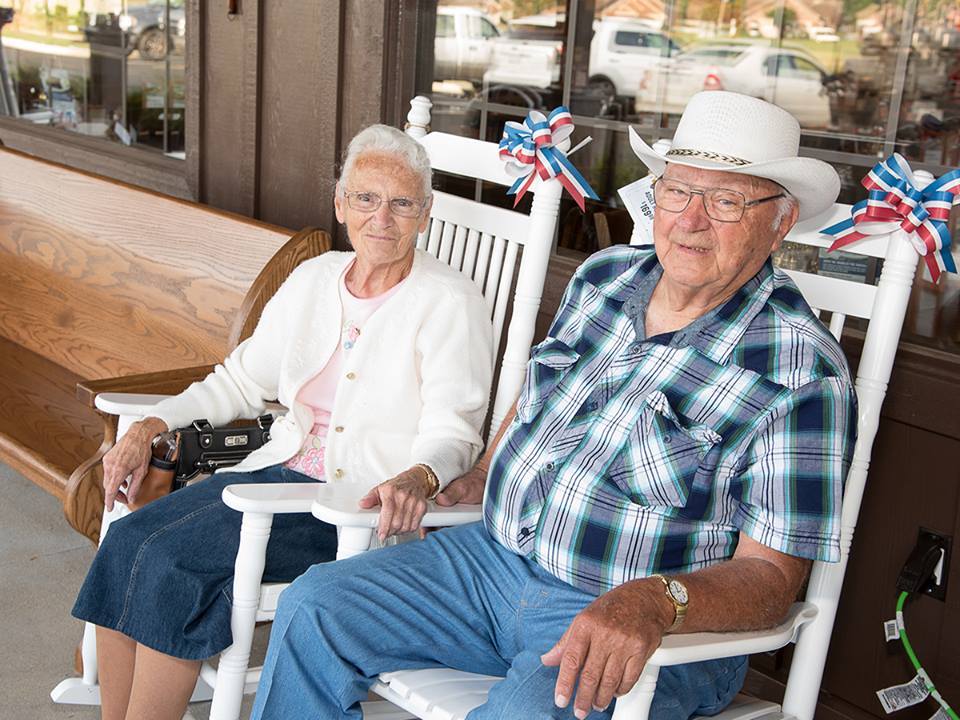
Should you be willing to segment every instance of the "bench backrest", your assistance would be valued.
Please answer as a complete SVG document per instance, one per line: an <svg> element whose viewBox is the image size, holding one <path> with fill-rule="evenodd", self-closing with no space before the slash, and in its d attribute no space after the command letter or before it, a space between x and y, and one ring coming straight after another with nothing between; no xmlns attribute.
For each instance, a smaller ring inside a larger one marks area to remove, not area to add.
<svg viewBox="0 0 960 720"><path fill-rule="evenodd" d="M17 297L0 296L0 335L83 377L94 379L215 362L223 357L229 345L231 326L249 288L268 260L291 237L291 232L39 160L7 149L0 149L0 285L17 289Z"/></svg>

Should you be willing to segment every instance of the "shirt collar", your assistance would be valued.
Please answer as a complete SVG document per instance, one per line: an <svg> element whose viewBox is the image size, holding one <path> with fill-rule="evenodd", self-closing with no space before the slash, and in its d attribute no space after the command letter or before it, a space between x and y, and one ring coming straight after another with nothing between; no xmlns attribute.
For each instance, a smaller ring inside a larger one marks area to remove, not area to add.
<svg viewBox="0 0 960 720"><path fill-rule="evenodd" d="M691 347L717 363L724 364L752 321L765 305L773 289L773 270L772 261L768 259L758 272L741 286L730 299L671 335L667 340L670 347L678 348ZM638 339L646 338L642 325L654 289L662 276L662 268L655 254L651 253L649 257L616 278L602 290L607 296L624 303L624 309L635 325Z"/></svg>

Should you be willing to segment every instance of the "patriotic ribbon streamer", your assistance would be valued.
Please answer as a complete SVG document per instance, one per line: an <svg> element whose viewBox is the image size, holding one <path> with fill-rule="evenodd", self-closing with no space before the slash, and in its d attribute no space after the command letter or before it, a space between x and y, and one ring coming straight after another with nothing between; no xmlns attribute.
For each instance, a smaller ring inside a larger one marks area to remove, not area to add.
<svg viewBox="0 0 960 720"><path fill-rule="evenodd" d="M912 169L903 157L895 153L885 160L877 163L862 181L862 185L869 191L868 198L855 204L850 211L852 217L820 231L835 238L829 250L838 249L871 235L887 233L897 228L903 229L914 248L924 259L935 284L943 272L958 272L950 250L951 238L947 227L951 206L960 203L960 169L949 172L920 190L914 186Z"/></svg>
<svg viewBox="0 0 960 720"><path fill-rule="evenodd" d="M538 176L544 181L555 177L572 196L582 211L586 210L584 197L599 200L594 190L570 162L563 151L559 150L555 145L567 139L575 127L570 112L565 106L559 106L547 116L536 110L530 111L523 123L507 121L499 147L499 154L507 163L507 172L518 178L508 191L507 195L515 195L514 208Z"/></svg>

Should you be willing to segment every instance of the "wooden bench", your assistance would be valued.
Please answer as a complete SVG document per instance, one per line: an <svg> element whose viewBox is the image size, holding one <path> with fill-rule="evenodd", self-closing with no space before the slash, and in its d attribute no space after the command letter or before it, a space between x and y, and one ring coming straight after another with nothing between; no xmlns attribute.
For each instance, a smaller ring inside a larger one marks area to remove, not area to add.
<svg viewBox="0 0 960 720"><path fill-rule="evenodd" d="M252 330L263 304L297 263L330 248L328 233L309 228L291 237L291 231L143 190L0 148L0 313L0 460L64 501L65 514L72 527L97 542L102 506L98 459L114 440L115 425L105 424L91 404L95 392L136 388L140 391L175 392L202 375Z"/></svg>

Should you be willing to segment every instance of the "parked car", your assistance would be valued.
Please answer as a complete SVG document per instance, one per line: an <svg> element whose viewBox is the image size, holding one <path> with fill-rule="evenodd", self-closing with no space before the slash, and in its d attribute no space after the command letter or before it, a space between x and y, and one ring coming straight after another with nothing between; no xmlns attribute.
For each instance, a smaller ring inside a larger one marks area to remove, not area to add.
<svg viewBox="0 0 960 720"><path fill-rule="evenodd" d="M186 21L183 0L169 0L169 13L170 33L167 32L167 0L147 0L138 4L128 3L126 11L120 14L91 12L88 17L89 27L85 30L89 41L102 44L122 46L128 54L137 49L141 58L148 60L163 60L177 44L183 42Z"/></svg>
<svg viewBox="0 0 960 720"><path fill-rule="evenodd" d="M681 114L691 96L701 90L730 90L768 100L791 112L804 127L824 127L830 124L830 101L825 84L829 76L812 56L801 50L758 44L725 43L699 47L662 62L642 75L636 97L635 108L637 112L661 112L669 114Z"/></svg>
<svg viewBox="0 0 960 720"><path fill-rule="evenodd" d="M594 34L590 44L588 82L599 94L608 97L635 95L638 75L645 69L680 52L680 47L666 35L647 22L629 18L603 18L594 24ZM505 34L494 43L490 66L484 80L490 84L511 84L545 89L560 83L566 29L564 15L548 14L517 19L511 22Z"/></svg>
<svg viewBox="0 0 960 720"><path fill-rule="evenodd" d="M493 43L490 65L484 76L484 82L487 86L502 85L514 85L545 89L559 85L561 75L564 44L566 34L564 14L544 14L516 19L508 23L507 30Z"/></svg>
<svg viewBox="0 0 960 720"><path fill-rule="evenodd" d="M589 83L609 96L634 96L639 73L658 63L661 59L673 57L681 52L681 48L666 35L647 24L638 21L611 18L601 20L596 26L590 47L589 72Z"/></svg>
<svg viewBox="0 0 960 720"><path fill-rule="evenodd" d="M476 7L442 6L437 9L434 49L434 81L460 80L480 83L490 64L493 41L499 37L499 31L492 21Z"/></svg>
<svg viewBox="0 0 960 720"><path fill-rule="evenodd" d="M818 42L838 42L840 39L835 29L827 26L812 26L807 29L808 37Z"/></svg>

